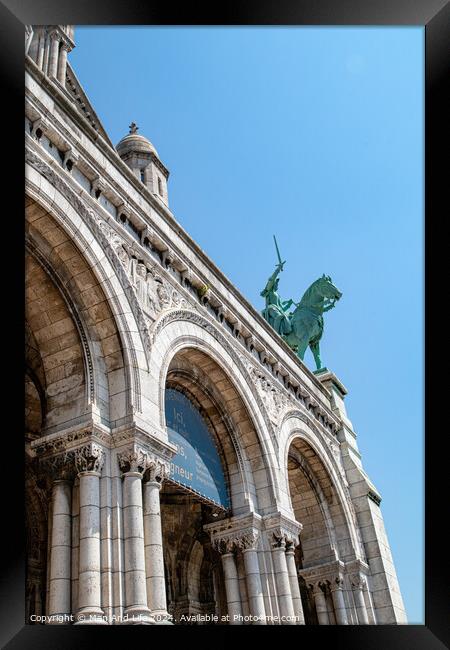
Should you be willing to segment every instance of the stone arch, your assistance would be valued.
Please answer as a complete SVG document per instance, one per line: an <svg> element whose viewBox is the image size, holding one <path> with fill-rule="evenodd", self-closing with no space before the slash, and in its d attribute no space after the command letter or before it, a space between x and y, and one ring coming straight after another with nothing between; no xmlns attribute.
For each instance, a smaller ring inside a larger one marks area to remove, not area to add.
<svg viewBox="0 0 450 650"><path fill-rule="evenodd" d="M325 447L316 432L313 433L293 415L285 419L284 444L284 466L286 473L286 480L291 506L298 521L304 526L300 537L303 555L302 564L306 567L338 559L344 562L360 559L364 560L363 550L357 535L354 519L354 512L347 496L348 492L330 457L331 453Z"/></svg>
<svg viewBox="0 0 450 650"><path fill-rule="evenodd" d="M110 233L110 229L102 218L95 214L54 170L28 150L26 158L28 164L26 172L27 234L39 242L40 248L46 255L50 252L56 253L56 248L67 241L76 249L78 256L70 256L60 270L67 270L63 281L77 300L91 288L91 299L95 300L95 288L100 289L111 314L111 326L114 321L123 363L121 371L124 376L124 381L115 380L115 389L119 383L123 394L115 398L116 410L120 412L120 417L111 417L116 421L133 412L142 413L145 418L148 377L148 365L147 361L149 344L147 325L132 286L106 232ZM95 281L93 285L84 290L77 286L77 280L87 277L70 266L82 263L80 259L86 263ZM120 352L116 349L103 354L102 349L100 356L108 356ZM49 234L55 238L61 238L59 242L49 243ZM37 233L36 224L39 220L42 233Z"/></svg>
<svg viewBox="0 0 450 650"><path fill-rule="evenodd" d="M274 471L276 460L273 447L261 409L253 393L251 380L237 354L232 355L230 347L223 336L208 319L188 310L178 310L157 320L152 333L151 374L160 380L155 384L153 398L157 404L161 427L165 430L164 395L166 383L175 365L181 366L191 378L190 389L209 417L221 427L220 434L233 490L232 497L233 515L256 510L264 515L276 507L278 495L278 480Z"/></svg>
<svg viewBox="0 0 450 650"><path fill-rule="evenodd" d="M78 331L75 323L64 299L52 280L33 256L26 255L26 281L25 285L27 334L27 382L27 410L34 411L33 435L39 435L45 429L82 416L87 409L85 367L84 356ZM39 400L40 416L40 426L36 429L37 423L37 400Z"/></svg>

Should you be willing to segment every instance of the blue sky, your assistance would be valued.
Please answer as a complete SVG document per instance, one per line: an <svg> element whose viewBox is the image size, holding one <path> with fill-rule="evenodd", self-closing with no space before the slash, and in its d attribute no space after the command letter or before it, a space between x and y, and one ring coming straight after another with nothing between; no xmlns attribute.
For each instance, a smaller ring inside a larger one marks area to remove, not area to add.
<svg viewBox="0 0 450 650"><path fill-rule="evenodd" d="M423 92L424 31L422 27L386 28L283 27L209 28L77 27L75 34L76 48L68 57L114 144L127 133L132 119L153 143L171 174L169 181L169 204L179 222L255 307L264 307L259 295L276 262L272 236L275 232L285 264L279 287L282 298L298 300L311 282L324 273L331 275L344 297L326 316L321 359L348 387L347 410L355 428L365 469L383 496L381 507L410 623L423 623L423 515L423 269L424 167ZM304 360L312 370L315 366L308 350Z"/></svg>

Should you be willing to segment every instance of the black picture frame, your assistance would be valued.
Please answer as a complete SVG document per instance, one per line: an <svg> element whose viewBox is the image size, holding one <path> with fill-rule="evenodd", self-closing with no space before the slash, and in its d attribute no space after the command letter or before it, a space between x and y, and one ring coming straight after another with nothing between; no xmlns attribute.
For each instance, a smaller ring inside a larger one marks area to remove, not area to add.
<svg viewBox="0 0 450 650"><path fill-rule="evenodd" d="M191 632L214 642L233 643L242 636L264 634L263 642L275 633L277 642L286 634L296 633L295 643L332 643L334 648L383 649L396 648L438 650L450 644L448 544L444 530L446 490L447 458L441 449L445 435L445 383L438 380L439 365L432 340L438 307L445 304L446 290L438 280L445 277L437 268L438 260L446 260L444 197L448 186L448 107L445 90L449 84L450 4L445 0L297 0L227 2L219 7L185 4L179 7L134 0L97 0L93 3L64 0L1 0L0 5L0 66L6 119L2 120L3 194L11 207L3 203L2 225L8 236L2 239L5 269L3 286L5 303L3 363L7 375L2 412L3 433L9 443L2 445L2 473L4 480L2 507L4 549L0 585L0 640L6 649L88 647L114 639L125 627L51 626L25 626L25 567L24 462L22 430L23 382L21 355L24 329L23 306L23 256L24 227L21 208L24 195L23 163L24 45L23 25L28 24L57 24L238 25L423 25L425 29L425 258L426 314L425 371L426 375L425 496L426 504L425 625L386 626L280 627L181 628L173 626L158 629L165 643L190 643ZM145 626L126 627L125 643L153 640L156 628L143 637ZM445 332L440 332L440 342L445 343Z"/></svg>

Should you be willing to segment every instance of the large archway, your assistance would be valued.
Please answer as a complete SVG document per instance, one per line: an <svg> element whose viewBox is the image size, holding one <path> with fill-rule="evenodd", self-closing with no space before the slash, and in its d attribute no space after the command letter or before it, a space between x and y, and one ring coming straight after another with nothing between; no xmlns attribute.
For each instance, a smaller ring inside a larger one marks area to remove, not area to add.
<svg viewBox="0 0 450 650"><path fill-rule="evenodd" d="M339 496L328 471L318 454L306 440L299 436L292 438L288 452L288 483L292 507L296 520L300 521L303 527L300 537L300 543L296 550L296 562L298 570L311 570L331 566L338 561L346 561L354 558L354 551L351 543L349 530ZM317 602L308 583L300 576L300 589L306 624L318 624ZM318 587L323 593L329 623L336 624L333 601L328 582L324 581Z"/></svg>
<svg viewBox="0 0 450 650"><path fill-rule="evenodd" d="M168 609L177 622L186 622L186 615L214 615L219 618L228 613L222 566L220 556L211 544L209 535L204 532L203 526L229 516L235 512L248 512L253 504L257 505L258 475L252 477L252 468L261 469L263 465L257 456L260 451L254 426L242 399L229 377L216 361L204 351L194 347L181 347L170 361L165 382L165 417L169 440L183 448L183 439L173 434L173 428L178 429L177 423L183 421L179 429L188 440L188 444L173 459L171 473L161 492L161 509ZM247 458L247 448L253 458ZM185 469L180 477L180 466Z"/></svg>

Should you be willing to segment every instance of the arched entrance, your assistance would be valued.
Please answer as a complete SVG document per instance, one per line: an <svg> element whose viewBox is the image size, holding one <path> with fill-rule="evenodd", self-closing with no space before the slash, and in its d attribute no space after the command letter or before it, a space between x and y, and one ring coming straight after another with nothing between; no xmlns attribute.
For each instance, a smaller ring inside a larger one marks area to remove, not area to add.
<svg viewBox="0 0 450 650"><path fill-rule="evenodd" d="M340 560L344 561L353 557L348 528L341 504L326 467L315 450L302 437L295 437L291 443L288 453L288 475L290 496L295 518L302 523L303 528L300 537L300 543L296 551L296 562L300 575L300 589L306 624L336 624L340 622L336 616L336 594L332 592L336 585L336 568ZM318 579L308 577L317 575ZM301 573L307 576L306 581Z"/></svg>
<svg viewBox="0 0 450 650"><path fill-rule="evenodd" d="M248 512L251 504L257 504L259 481L263 483L264 470L260 459L256 431L241 397L224 369L206 352L194 347L183 347L171 358L166 375L164 400L166 424L170 441L179 446L179 453L173 459L170 479L166 480L161 493L161 507L168 608L176 622L186 622L182 617L191 614L215 615L219 619L228 613L222 561L220 556L203 527L238 513ZM247 448L252 457L249 464L258 463L257 484L245 468ZM245 580L243 570L238 562L241 580Z"/></svg>
<svg viewBox="0 0 450 650"><path fill-rule="evenodd" d="M166 589L169 612L177 623L201 622L210 623L213 617L220 618L227 613L226 598L220 556L211 544L209 536L203 531L203 526L218 517L226 515L229 510L229 493L221 448L212 424L192 393L185 387L170 383L166 388L165 411L169 440L177 446L177 453L170 464L170 474L161 492L161 506L165 562Z"/></svg>

